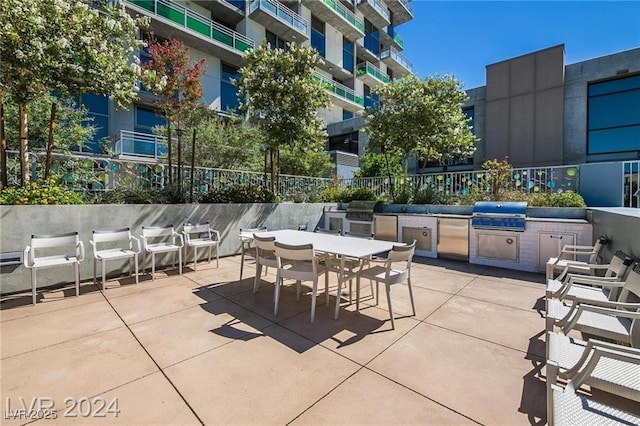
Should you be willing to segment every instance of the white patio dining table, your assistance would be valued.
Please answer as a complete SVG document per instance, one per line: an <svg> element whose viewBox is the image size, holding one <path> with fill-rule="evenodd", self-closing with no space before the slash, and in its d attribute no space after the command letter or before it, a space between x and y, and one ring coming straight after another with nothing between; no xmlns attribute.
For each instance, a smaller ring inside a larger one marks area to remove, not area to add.
<svg viewBox="0 0 640 426"><path fill-rule="evenodd" d="M339 301L341 297L342 287L344 283L345 258L348 257L352 258L365 259L373 255L389 251L396 245L405 245L404 243L400 243L378 240L369 240L358 238L329 234L292 230L275 230L277 231L256 232L255 234L262 237L273 236L278 241L285 244L294 245L312 244L314 249L321 252L336 255L341 261L337 299ZM245 233L243 232L239 234L241 238L251 239L254 233ZM338 320L340 303L336 302L334 319Z"/></svg>

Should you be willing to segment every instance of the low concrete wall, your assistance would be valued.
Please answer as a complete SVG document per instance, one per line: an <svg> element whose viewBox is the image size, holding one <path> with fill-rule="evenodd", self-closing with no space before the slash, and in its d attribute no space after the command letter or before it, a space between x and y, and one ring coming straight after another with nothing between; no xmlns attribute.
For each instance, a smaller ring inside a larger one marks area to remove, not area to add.
<svg viewBox="0 0 640 426"><path fill-rule="evenodd" d="M609 243L605 245L601 253L603 259L603 263L608 263L611 259L617 250L622 250L640 262L640 209L636 208L595 208L591 210L593 229L593 237L594 239L601 235L605 235L610 239Z"/></svg>
<svg viewBox="0 0 640 426"><path fill-rule="evenodd" d="M142 226L157 226L173 224L179 232L184 222L195 223L209 221L212 227L220 232L222 241L220 249L221 256L238 253L240 249L239 229L266 225L270 229L296 229L301 224L306 224L308 229L314 230L321 220L325 206L336 206L310 203L294 204L279 204L193 204L171 205L93 205L71 206L0 206L0 253L22 252L29 243L31 234L53 234L77 231L85 245L86 257L81 269L81 280L93 279L92 252L89 242L93 230L116 229L130 227L134 236L140 236ZM30 289L30 271L22 265L0 267L0 293L4 294ZM38 271L38 288L72 282L73 278L72 268L57 268ZM123 273L125 262L108 262L108 274L117 275ZM171 256L159 256L158 261L172 262Z"/></svg>

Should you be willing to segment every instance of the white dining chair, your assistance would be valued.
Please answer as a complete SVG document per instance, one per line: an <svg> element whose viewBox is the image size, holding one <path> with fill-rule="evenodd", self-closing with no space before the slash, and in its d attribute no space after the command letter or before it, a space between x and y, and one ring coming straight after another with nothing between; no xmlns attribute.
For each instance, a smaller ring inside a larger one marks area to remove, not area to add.
<svg viewBox="0 0 640 426"><path fill-rule="evenodd" d="M210 264L213 249L215 248L216 260L216 267L219 267L219 252L220 236L219 231L215 230L210 227L210 222L193 224L189 223L183 224L182 234L184 235L184 263L186 267L188 260L188 249L190 246L193 250L194 267L194 271L197 271L198 255L198 248L208 248L208 261Z"/></svg>
<svg viewBox="0 0 640 426"><path fill-rule="evenodd" d="M90 242L93 249L93 274L94 284L96 284L97 266L98 260L101 264L102 274L102 290L105 291L106 275L106 262L113 260L130 259L129 272L130 276L135 270L135 283L139 283L138 271L139 267L138 260L138 256L141 250L140 241L131 234L130 228L126 228L115 230L93 230Z"/></svg>
<svg viewBox="0 0 640 426"><path fill-rule="evenodd" d="M251 246L253 239L253 234L259 232L265 232L268 230L267 227L257 227L255 228L240 228L239 236L241 244L241 250L240 281L242 281L243 272L245 260L245 257L253 257L252 253Z"/></svg>
<svg viewBox="0 0 640 426"><path fill-rule="evenodd" d="M256 261L256 271L253 290L254 295L258 291L263 267L267 268L268 267L277 268L278 265L275 253L275 237L261 237L254 234L253 238L253 242L256 249L256 253L255 257Z"/></svg>
<svg viewBox="0 0 640 426"><path fill-rule="evenodd" d="M143 272L145 269L147 253L151 255L152 280L155 279L156 254L169 253L175 253L178 258L178 264L179 274L182 275L182 249L184 245L184 241L183 236L175 231L173 225L169 225L158 227L142 227L142 235L141 235L143 255Z"/></svg>

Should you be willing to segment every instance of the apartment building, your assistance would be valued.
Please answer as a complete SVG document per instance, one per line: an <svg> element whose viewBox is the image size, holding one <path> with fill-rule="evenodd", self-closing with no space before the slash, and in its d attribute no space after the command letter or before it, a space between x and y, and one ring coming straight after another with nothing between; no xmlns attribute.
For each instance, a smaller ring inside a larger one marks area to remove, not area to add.
<svg viewBox="0 0 640 426"><path fill-rule="evenodd" d="M299 0L295 1L253 0L174 1L170 0L121 0L132 15L144 15L151 18L150 30L160 39L176 38L187 44L194 59L206 58L207 72L202 78L204 93L202 102L210 108L223 114L238 109L237 90L231 81L239 76L247 49L257 46L265 39L274 47L282 47L287 41L314 46L325 63L316 70L316 78L326 83L332 105L318 112L327 125L360 116L366 107L374 106L378 100L370 92L375 86L412 72L412 64L401 54L405 43L396 28L414 17L410 0ZM89 152L100 152L98 141L108 138L113 141L112 149L120 156L155 159L163 154L162 141L151 133L152 126L164 124L164 119L152 110L153 95L142 91L140 100L127 111L117 110L108 99L91 95L83 96L81 100L100 129L93 142L83 148ZM143 61L146 52L140 52Z"/></svg>

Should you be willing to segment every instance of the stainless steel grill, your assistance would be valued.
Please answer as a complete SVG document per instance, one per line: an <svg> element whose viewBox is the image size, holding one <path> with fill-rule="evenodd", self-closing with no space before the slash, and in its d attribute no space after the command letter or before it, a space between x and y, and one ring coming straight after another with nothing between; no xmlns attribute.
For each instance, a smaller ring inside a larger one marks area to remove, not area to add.
<svg viewBox="0 0 640 426"><path fill-rule="evenodd" d="M472 219L472 227L483 229L494 229L505 230L524 231L526 227L526 218L527 202L476 202L473 208Z"/></svg>
<svg viewBox="0 0 640 426"><path fill-rule="evenodd" d="M346 219L350 221L365 222L372 222L373 220L374 213L381 212L382 208L382 204L377 201L366 201L356 200L349 203L347 207L346 215Z"/></svg>

